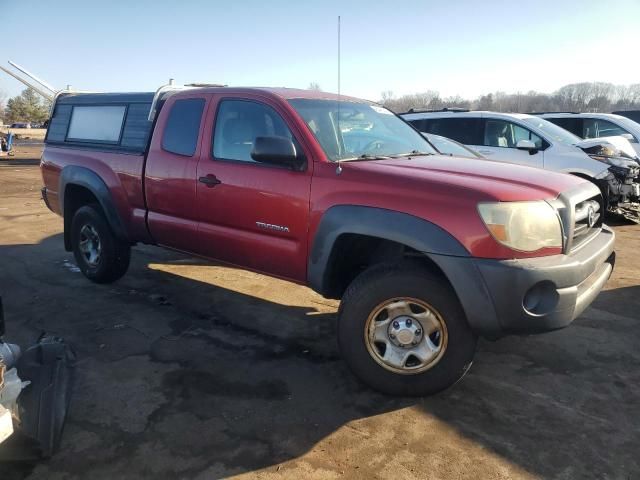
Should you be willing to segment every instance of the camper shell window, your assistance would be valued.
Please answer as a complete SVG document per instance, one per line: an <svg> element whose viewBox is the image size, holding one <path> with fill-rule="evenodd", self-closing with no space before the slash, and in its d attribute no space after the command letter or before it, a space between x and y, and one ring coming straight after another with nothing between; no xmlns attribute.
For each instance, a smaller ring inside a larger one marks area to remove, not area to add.
<svg viewBox="0 0 640 480"><path fill-rule="evenodd" d="M126 106L74 106L72 110L71 117L66 139L71 141L109 143L116 144L120 141L126 110Z"/></svg>
<svg viewBox="0 0 640 480"><path fill-rule="evenodd" d="M91 149L136 154L144 154L148 147L152 124L148 119L151 103L154 95L151 91L142 93L76 93L62 94L57 98L50 121L45 142L49 144L82 149Z"/></svg>

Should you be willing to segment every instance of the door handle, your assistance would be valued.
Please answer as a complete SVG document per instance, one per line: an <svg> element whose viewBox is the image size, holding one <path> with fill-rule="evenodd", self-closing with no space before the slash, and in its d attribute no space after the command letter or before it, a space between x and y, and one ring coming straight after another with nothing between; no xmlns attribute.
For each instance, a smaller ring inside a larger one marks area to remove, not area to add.
<svg viewBox="0 0 640 480"><path fill-rule="evenodd" d="M198 181L206 185L207 187L211 188L223 182L217 179L215 175L208 175L206 176L199 177Z"/></svg>

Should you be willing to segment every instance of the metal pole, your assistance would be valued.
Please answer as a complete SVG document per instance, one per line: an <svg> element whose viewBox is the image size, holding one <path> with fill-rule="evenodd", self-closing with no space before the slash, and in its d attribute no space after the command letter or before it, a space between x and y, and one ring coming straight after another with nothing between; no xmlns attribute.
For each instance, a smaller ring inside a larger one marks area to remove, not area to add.
<svg viewBox="0 0 640 480"><path fill-rule="evenodd" d="M45 98L51 101L53 100L54 96L53 94L44 91L39 88L26 80L20 77L12 72L1 66L0 67L1 70L13 77Z"/></svg>
<svg viewBox="0 0 640 480"><path fill-rule="evenodd" d="M56 89L51 86L28 71L22 67L9 60L8 63L18 70L26 75L53 93L57 92L56 91Z"/></svg>

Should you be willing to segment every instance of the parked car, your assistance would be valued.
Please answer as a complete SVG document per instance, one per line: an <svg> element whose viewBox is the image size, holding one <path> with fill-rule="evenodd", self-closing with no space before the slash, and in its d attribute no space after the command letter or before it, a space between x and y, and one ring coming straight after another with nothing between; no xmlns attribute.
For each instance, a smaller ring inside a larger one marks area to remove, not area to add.
<svg viewBox="0 0 640 480"><path fill-rule="evenodd" d="M640 168L638 162L624 155L609 142L602 140L584 140L545 119L533 115L475 111L411 111L401 115L407 121L422 132L436 134L451 138L473 148L488 159L522 164L572 174L590 180L600 188L606 205L610 210L620 213L635 221L640 222L640 211L638 204L640 197L640 186L639 182Z"/></svg>
<svg viewBox="0 0 640 480"><path fill-rule="evenodd" d="M612 112L614 114L626 117L638 123L640 123L640 110L624 110L620 111L616 111Z"/></svg>
<svg viewBox="0 0 640 480"><path fill-rule="evenodd" d="M31 128L31 124L26 122L16 122L18 123L13 123L11 126L11 128L20 129L29 129Z"/></svg>
<svg viewBox="0 0 640 480"><path fill-rule="evenodd" d="M621 136L630 142L635 151L636 155L640 155L640 124L626 117L620 115L603 113L563 113L552 112L548 113L536 114L584 139L600 138L604 137Z"/></svg>
<svg viewBox="0 0 640 480"><path fill-rule="evenodd" d="M423 134L438 151L440 153L453 156L476 158L485 158L474 150L456 141L439 135L424 133Z"/></svg>
<svg viewBox="0 0 640 480"><path fill-rule="evenodd" d="M114 282L128 271L132 245L139 242L170 247L306 285L328 298L341 299L337 332L341 354L354 373L367 384L389 394L426 395L445 389L460 379L472 364L478 335L493 339L511 333L543 332L567 326L594 300L611 274L615 257L613 231L603 224L600 190L588 180L518 165L438 155L426 139L389 110L367 101L308 90L212 87L181 89L169 87L150 94L62 94L57 97L41 160L44 200L50 209L64 218L64 244L85 276L96 283Z"/></svg>

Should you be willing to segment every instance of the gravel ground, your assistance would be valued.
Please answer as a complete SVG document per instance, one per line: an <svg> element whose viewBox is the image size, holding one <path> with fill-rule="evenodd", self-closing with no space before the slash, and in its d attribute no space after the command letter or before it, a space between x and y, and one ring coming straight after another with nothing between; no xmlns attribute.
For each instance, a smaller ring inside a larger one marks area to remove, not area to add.
<svg viewBox="0 0 640 480"><path fill-rule="evenodd" d="M44 330L64 337L75 346L79 357L74 395L61 449L52 459L36 464L0 465L0 479L224 478L271 478L454 479L594 478L627 479L640 477L640 313L640 225L616 224L618 258L613 276L595 304L565 330L538 336L504 338L497 342L481 342L472 371L455 387L430 399L387 398L368 389L353 378L339 358L333 339L336 305L305 288L247 271L236 270L148 246L135 247L130 272L114 285L101 286L90 283L76 269L72 255L63 250L60 219L48 211L39 198L38 149L23 147L13 159L0 158L0 292L5 302L8 340L28 345Z"/></svg>

